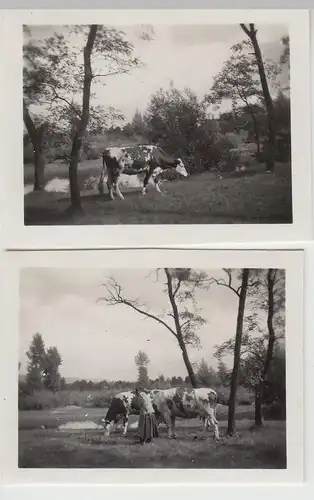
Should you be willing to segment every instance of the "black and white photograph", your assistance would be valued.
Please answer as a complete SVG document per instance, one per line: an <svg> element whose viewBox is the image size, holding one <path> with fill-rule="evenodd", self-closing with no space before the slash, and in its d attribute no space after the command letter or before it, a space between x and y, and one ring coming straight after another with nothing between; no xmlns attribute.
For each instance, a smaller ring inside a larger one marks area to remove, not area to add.
<svg viewBox="0 0 314 500"><path fill-rule="evenodd" d="M19 381L19 467L86 467L117 468L286 468L285 299L285 271L281 269L204 269L172 268L100 271L80 269L28 269L21 270L20 284L21 288Z"/></svg>
<svg viewBox="0 0 314 500"><path fill-rule="evenodd" d="M129 26L95 25L24 26L23 51L24 189L25 225L92 224L273 224L293 222L291 172L290 83L290 42L288 26L249 23L214 25L133 25Z"/></svg>
<svg viewBox="0 0 314 500"><path fill-rule="evenodd" d="M181 267L135 266L134 256L129 258L130 268L101 266L106 253L92 252L95 262L91 265L85 256L80 266L74 256L49 267L47 258L36 256L37 264L32 265L28 258L21 264L18 275L19 318L18 323L18 443L18 469L167 469L273 471L295 473L287 463L287 448L289 460L302 460L299 448L302 434L302 376L300 380L301 332L299 324L290 318L302 297L302 269L296 267L291 276L291 262L285 252L254 252L274 264L270 267L254 267L252 257L241 257L250 267L202 267L205 262L217 262L211 251L191 251L193 258L184 259L179 251L169 251L169 264L177 260L179 265L198 259L198 267ZM298 280L294 290L289 292L292 280ZM286 421L294 433L287 436Z"/></svg>
<svg viewBox="0 0 314 500"><path fill-rule="evenodd" d="M169 11L128 11L122 10L96 14L91 11L75 11L62 14L57 11L9 12L4 28L4 39L13 40L10 56L4 59L6 90L17 97L16 101L3 103L8 122L14 124L18 137L13 139L9 125L4 131L6 164L20 165L20 169L6 168L5 207L10 207L4 224L8 248L35 247L82 247L82 234L91 246L130 246L130 238L136 234L137 246L185 244L188 229L192 243L203 244L217 240L222 241L274 240L293 240L311 233L310 130L310 63L308 13L301 11Z"/></svg>

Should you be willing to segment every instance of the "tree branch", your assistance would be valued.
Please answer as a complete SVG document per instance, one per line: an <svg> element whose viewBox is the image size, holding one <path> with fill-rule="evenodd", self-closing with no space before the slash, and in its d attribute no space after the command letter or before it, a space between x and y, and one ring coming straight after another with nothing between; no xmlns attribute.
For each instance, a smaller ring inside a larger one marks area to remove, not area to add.
<svg viewBox="0 0 314 500"><path fill-rule="evenodd" d="M243 30L247 35L248 36L250 37L251 34L249 29L248 29L244 23L240 23L240 25Z"/></svg>
<svg viewBox="0 0 314 500"><path fill-rule="evenodd" d="M82 115L72 103L65 98L61 96L55 92L55 94L51 101L51 103L55 100L57 99L63 101L74 111L76 115L80 118L82 117Z"/></svg>
<svg viewBox="0 0 314 500"><path fill-rule="evenodd" d="M248 349L244 349L246 350L241 351L241 357L244 354L248 353L253 355L258 358L261 363L263 364L264 360L262 356L258 353L255 351Z"/></svg>
<svg viewBox="0 0 314 500"><path fill-rule="evenodd" d="M240 297L240 293L239 292L241 289L241 284L240 287L237 289L235 289L232 285L232 278L231 274L227 269L223 268L223 270L227 273L228 277L228 283L221 279L211 278L217 285L226 287L233 291L238 297Z"/></svg>
<svg viewBox="0 0 314 500"><path fill-rule="evenodd" d="M112 75L123 74L130 73L131 70L129 69L125 69L127 70L119 70L105 74L93 74L92 78L103 77L114 76Z"/></svg>
<svg viewBox="0 0 314 500"><path fill-rule="evenodd" d="M144 310L136 303L137 299L133 301L125 299L121 294L122 290L121 286L113 279L113 288L115 289L116 295L112 292L112 290L107 284L103 284L107 291L110 296L110 298L103 297L98 299L97 302L104 301L113 306L118 304L122 304L126 305L145 317L153 319L157 322L161 324L170 331L173 336L177 339L177 334L167 323L157 316Z"/></svg>

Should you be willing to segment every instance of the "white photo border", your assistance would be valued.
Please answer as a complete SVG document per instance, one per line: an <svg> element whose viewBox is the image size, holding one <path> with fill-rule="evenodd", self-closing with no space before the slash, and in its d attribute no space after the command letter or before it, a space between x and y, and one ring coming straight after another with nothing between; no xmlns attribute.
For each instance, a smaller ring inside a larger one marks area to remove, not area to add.
<svg viewBox="0 0 314 500"><path fill-rule="evenodd" d="M226 485L243 483L248 486L254 483L269 484L303 483L304 477L303 390L303 320L304 250L298 250L250 250L210 250L173 249L169 250L123 250L39 251L7 252L2 260L2 306L3 330L11 333L6 337L5 350L0 369L0 374L3 381L2 424L3 433L2 444L5 451L2 474L4 484L77 484L94 485L99 484L116 485L131 484L188 484L200 485L207 484ZM286 269L286 353L287 371L286 375L287 391L287 469L208 469L204 470L178 469L18 469L18 413L17 409L18 389L19 287L19 270L25 267L98 268L123 269L127 260L129 269L160 267L195 267L196 262L198 268L262 268L273 267Z"/></svg>
<svg viewBox="0 0 314 500"><path fill-rule="evenodd" d="M305 10L155 10L146 10L19 10L5 11L1 45L6 44L11 48L3 53L4 78L4 95L11 95L4 102L4 143L3 228L4 244L6 249L69 248L132 247L143 248L159 246L202 245L219 243L229 244L250 241L291 241L311 239L313 232L312 224L311 177L311 124L309 11ZM291 119L293 224L250 224L136 225L34 226L24 226L23 140L22 95L22 24L84 24L93 22L111 24L159 23L168 24L226 23L250 22L288 25L291 42Z"/></svg>

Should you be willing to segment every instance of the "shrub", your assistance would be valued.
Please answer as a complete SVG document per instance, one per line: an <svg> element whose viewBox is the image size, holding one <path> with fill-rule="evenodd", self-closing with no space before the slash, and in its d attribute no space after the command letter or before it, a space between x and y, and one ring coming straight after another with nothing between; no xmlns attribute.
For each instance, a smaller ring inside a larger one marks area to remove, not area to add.
<svg viewBox="0 0 314 500"><path fill-rule="evenodd" d="M218 160L216 164L221 172L229 172L234 170L239 161L240 153L239 149L234 147L233 143L226 137L222 135L215 144L215 148L217 151Z"/></svg>
<svg viewBox="0 0 314 500"><path fill-rule="evenodd" d="M93 400L93 401L90 405L90 406L98 408L105 408L109 406L111 402L112 398L113 397L105 396L96 396Z"/></svg>
<svg viewBox="0 0 314 500"><path fill-rule="evenodd" d="M240 405L251 405L254 401L254 394L248 390L244 387L243 386L239 386L237 392L237 403Z"/></svg>

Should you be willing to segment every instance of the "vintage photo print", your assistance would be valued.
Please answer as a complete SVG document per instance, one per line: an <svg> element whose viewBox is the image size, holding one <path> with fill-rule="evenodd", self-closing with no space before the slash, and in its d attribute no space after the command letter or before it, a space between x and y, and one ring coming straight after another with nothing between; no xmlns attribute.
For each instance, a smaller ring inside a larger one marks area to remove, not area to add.
<svg viewBox="0 0 314 500"><path fill-rule="evenodd" d="M187 230L190 235L189 242L198 244L217 240L244 241L254 234L261 240L305 238L310 232L310 165L309 44L308 13L296 11L169 11L122 11L96 14L92 11L61 13L57 11L13 12L7 15L5 34L12 41L13 49L6 62L9 89L16 91L16 108L7 107L8 119L14 121L18 136L7 145L10 155L8 202L14 203L15 226L8 220L9 246L34 245L69 245L82 246L82 233L90 235L89 244L130 245L136 233L137 245L186 244ZM12 85L13 75L18 75Z"/></svg>
<svg viewBox="0 0 314 500"><path fill-rule="evenodd" d="M303 251L147 251L35 252L12 253L8 258L7 276L11 283L7 321L14 336L10 366L12 384L5 413L9 416L6 448L11 450L5 473L16 482L67 481L132 482L237 481L282 482L303 480L303 400L302 369ZM66 469L74 469L68 477ZM10 415L9 407L16 409Z"/></svg>

